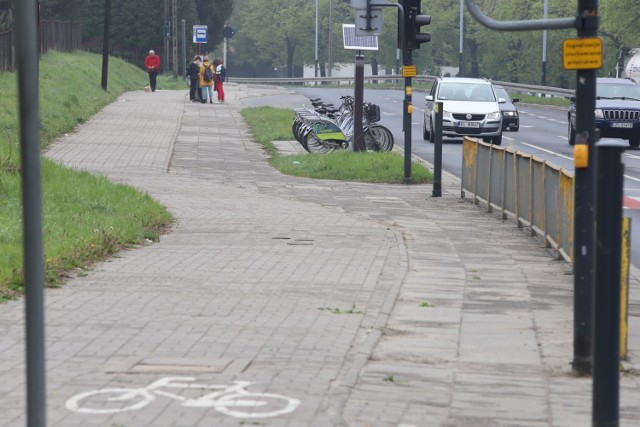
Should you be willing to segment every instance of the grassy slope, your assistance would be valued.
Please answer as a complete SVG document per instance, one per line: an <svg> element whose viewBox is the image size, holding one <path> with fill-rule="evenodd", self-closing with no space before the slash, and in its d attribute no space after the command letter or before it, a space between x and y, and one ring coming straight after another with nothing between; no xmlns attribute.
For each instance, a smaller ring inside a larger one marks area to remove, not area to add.
<svg viewBox="0 0 640 427"><path fill-rule="evenodd" d="M126 186L112 184L103 178L64 168L44 159L42 165L45 265L47 285L55 285L66 271L85 266L122 248L158 238L158 232L170 223L171 215L153 199ZM71 131L124 92L143 88L147 83L147 75L139 68L115 58L110 58L108 90L104 92L101 87L101 56L82 52L71 54L52 52L43 57L40 64L40 101L41 143L44 148L58 136ZM23 285L22 269L23 264L21 195L17 80L15 73L0 74L0 90L3 94L0 103L0 122L3 130L0 134L0 254L0 301L21 294Z"/></svg>

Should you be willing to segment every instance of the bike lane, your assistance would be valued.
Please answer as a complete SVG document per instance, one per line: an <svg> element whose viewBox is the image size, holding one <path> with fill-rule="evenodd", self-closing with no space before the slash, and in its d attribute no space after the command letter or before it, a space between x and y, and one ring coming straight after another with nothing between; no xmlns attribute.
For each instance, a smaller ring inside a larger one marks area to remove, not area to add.
<svg viewBox="0 0 640 427"><path fill-rule="evenodd" d="M55 143L47 156L70 166L84 168L148 192L175 213L175 227L157 243L121 253L57 289L47 290L47 347L50 426L236 426L240 423L276 426L586 425L590 412L590 381L570 376L570 276L535 239L460 200L458 183L445 176L442 198L430 198L430 186L375 185L285 177L272 169L240 118L241 101L271 94L284 98L284 90L228 84L226 104L204 105L189 104L183 92L128 93L102 111L74 134ZM24 368L22 364L22 302L5 303L0 318L1 377L0 425L24 425ZM638 417L638 376L628 375L622 380L623 425L632 425ZM630 344L638 351L637 334Z"/></svg>

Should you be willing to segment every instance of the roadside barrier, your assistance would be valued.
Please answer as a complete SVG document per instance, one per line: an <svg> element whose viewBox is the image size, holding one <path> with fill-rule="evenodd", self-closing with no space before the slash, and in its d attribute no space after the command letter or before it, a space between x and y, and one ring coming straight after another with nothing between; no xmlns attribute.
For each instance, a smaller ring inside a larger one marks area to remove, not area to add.
<svg viewBox="0 0 640 427"><path fill-rule="evenodd" d="M479 205L484 204L489 212L499 211L502 220L515 219L519 228L530 227L532 236L542 236L547 246L555 249L559 259L563 259L568 262L572 262L573 234L573 216L574 178L572 173L551 163L530 154L465 137L463 143L461 193L461 198L466 198L470 194L474 204ZM620 359L627 359L628 329L629 256L631 222L629 218L622 218L620 281L620 330L618 355Z"/></svg>
<svg viewBox="0 0 640 427"><path fill-rule="evenodd" d="M479 141L471 138L464 138L461 192L461 197L465 199L466 193L471 193L475 204L485 203L489 212L500 211L502 219L514 218L519 228L530 227L532 235L539 235L543 237L547 246L555 249L559 257L571 262L573 238L573 174L546 161L529 154Z"/></svg>

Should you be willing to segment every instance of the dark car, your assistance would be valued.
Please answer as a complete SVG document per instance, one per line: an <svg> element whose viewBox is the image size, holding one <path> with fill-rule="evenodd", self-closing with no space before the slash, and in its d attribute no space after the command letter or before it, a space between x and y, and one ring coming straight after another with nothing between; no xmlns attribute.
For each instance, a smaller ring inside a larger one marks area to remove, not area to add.
<svg viewBox="0 0 640 427"><path fill-rule="evenodd" d="M619 78L596 78L596 93L595 126L599 131L601 137L627 139L631 147L640 147L640 86L634 80ZM568 113L568 141L570 145L574 145L576 136L576 98L571 96L571 102Z"/></svg>
<svg viewBox="0 0 640 427"><path fill-rule="evenodd" d="M518 131L519 129L519 114L515 103L519 102L519 98L511 98L503 86L496 85L492 85L497 98L503 98L506 102L499 104L502 117L502 126L503 130Z"/></svg>

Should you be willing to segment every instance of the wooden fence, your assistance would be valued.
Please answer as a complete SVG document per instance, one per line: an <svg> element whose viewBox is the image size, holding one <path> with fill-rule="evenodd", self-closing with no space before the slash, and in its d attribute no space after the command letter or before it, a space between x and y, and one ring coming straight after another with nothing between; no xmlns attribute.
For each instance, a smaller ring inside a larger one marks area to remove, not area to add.
<svg viewBox="0 0 640 427"><path fill-rule="evenodd" d="M39 26L39 50L41 55L46 53L50 50L55 50L65 52L83 49L81 28L80 24L67 21L42 20ZM10 72L15 71L15 35L13 31L9 31L0 33L0 72Z"/></svg>

